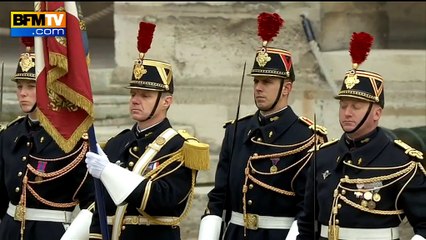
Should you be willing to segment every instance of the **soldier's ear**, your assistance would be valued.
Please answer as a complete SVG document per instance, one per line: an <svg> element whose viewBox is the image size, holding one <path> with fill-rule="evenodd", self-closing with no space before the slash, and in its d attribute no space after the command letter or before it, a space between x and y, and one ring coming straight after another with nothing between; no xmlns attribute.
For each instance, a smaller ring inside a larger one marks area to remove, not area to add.
<svg viewBox="0 0 426 240"><path fill-rule="evenodd" d="M287 95L291 92L292 88L292 82L287 80L284 80L283 88L282 91L283 95Z"/></svg>
<svg viewBox="0 0 426 240"><path fill-rule="evenodd" d="M373 104L375 105L373 113L374 114L373 117L374 120L377 121L381 118L382 113L383 109L377 104Z"/></svg>
<svg viewBox="0 0 426 240"><path fill-rule="evenodd" d="M164 97L164 100L163 105L165 108L169 108L170 106L173 102L173 97L172 95L168 95Z"/></svg>

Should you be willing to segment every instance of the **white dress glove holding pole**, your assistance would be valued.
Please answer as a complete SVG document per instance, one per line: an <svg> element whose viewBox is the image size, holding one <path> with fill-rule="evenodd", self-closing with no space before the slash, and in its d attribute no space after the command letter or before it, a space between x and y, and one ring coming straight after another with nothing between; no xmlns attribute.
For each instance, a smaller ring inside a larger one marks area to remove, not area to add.
<svg viewBox="0 0 426 240"><path fill-rule="evenodd" d="M107 156L103 151L99 144L97 143L98 154L91 152L90 151L86 153L86 157L85 161L89 172L92 176L99 179L101 175L107 164L111 163L110 162Z"/></svg>
<svg viewBox="0 0 426 240"><path fill-rule="evenodd" d="M86 162L89 173L94 177L100 179L114 202L116 205L120 205L131 193L144 179L144 177L110 162L107 156L103 151L101 147L97 143L98 154L91 152L86 152Z"/></svg>

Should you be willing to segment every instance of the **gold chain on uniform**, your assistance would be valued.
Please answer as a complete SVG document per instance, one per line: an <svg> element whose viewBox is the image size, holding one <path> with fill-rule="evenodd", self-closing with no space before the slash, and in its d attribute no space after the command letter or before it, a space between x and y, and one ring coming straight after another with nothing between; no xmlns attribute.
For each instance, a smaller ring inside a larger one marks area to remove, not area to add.
<svg viewBox="0 0 426 240"><path fill-rule="evenodd" d="M369 178L361 179L360 178L354 179L350 179L346 176L340 180L339 184L334 191L334 196L329 222L329 238L338 239L338 223L336 219L337 214L340 207L338 203L340 199L347 204L352 207L362 211L374 214L383 215L399 215L404 213L403 209L389 210L384 210L370 209L354 202L339 193L338 189L341 188L344 190L348 190L353 192L360 191L359 189L355 190L341 185L342 183L355 184L366 184L376 182L382 182L388 180L395 179L395 180L378 188L381 189L387 187L407 176L412 170L419 166L424 171L420 163L411 161L406 164L400 166L390 167L362 167L350 164L351 163L344 162L344 164L357 169L366 170L382 170L403 169L394 173L388 175Z"/></svg>
<svg viewBox="0 0 426 240"><path fill-rule="evenodd" d="M344 196L340 194L339 198L349 205L362 211L371 213L375 214L384 215L398 215L403 213L405 212L401 209L395 210L380 210L374 209L372 210L368 208L358 204L350 200Z"/></svg>
<svg viewBox="0 0 426 240"><path fill-rule="evenodd" d="M30 154L29 156L34 159L36 160L48 162L51 162L63 160L72 156L80 151L83 147L87 147L88 144L85 140L81 146L75 151L67 155L61 157L48 159L41 158L34 156Z"/></svg>
<svg viewBox="0 0 426 240"><path fill-rule="evenodd" d="M254 160L256 160L268 158L276 158L283 157L295 154L300 152L306 149L312 145L314 143L315 139L312 137L311 136L311 140L302 146L289 151L281 152L272 154L260 155L254 156L249 159Z"/></svg>
<svg viewBox="0 0 426 240"><path fill-rule="evenodd" d="M60 170L48 173L41 172L37 170L32 166L29 164L27 164L27 168L34 174L37 176L43 177L43 180L37 181L27 181L30 183L39 183L53 180L60 177L64 175L76 167L84 158L88 148L88 144L87 142L83 142L82 146L78 149L84 148L83 149L75 159L70 163L61 169ZM61 157L62 158L41 160L42 161L56 161L66 159ZM64 157L69 157L75 154L78 150L77 151L69 155L68 155ZM37 160L39 159L34 158Z"/></svg>
<svg viewBox="0 0 426 240"><path fill-rule="evenodd" d="M251 161L256 160L268 158L272 158L283 157L295 154L301 152L311 146L315 141L315 133L311 137L299 143L288 145L277 145L260 142L254 140L254 136L251 140L254 144L255 143L266 146L273 147L291 147L303 145L290 151L288 151L279 153L263 155L251 156L249 157L245 171L245 180L242 191L243 195L243 219L245 223L247 217L246 202L247 184L249 179L260 186L283 195L291 196L295 196L295 192L293 192L281 189L275 187L262 182L254 177L250 173L250 168L255 172L261 173L263 175L270 175L267 173L261 172L257 170L252 166ZM306 155L300 160L296 163L286 168L285 171L292 167L308 156ZM244 237L246 237L246 227L244 224ZM280 170L281 173L285 170Z"/></svg>
<svg viewBox="0 0 426 240"><path fill-rule="evenodd" d="M376 182L388 180L395 178L405 173L409 172L415 168L416 164L415 162L409 162L411 163L401 166L402 167L408 166L407 167L399 171L389 175L375 177L369 178L359 179L353 179L345 178L341 179L342 184L343 183L356 184L360 184ZM388 170L384 168L378 169L380 168L375 168L378 170ZM369 168L364 168L367 169Z"/></svg>
<svg viewBox="0 0 426 240"><path fill-rule="evenodd" d="M289 169L297 165L304 160L309 157L313 155L311 154L307 154L302 158L291 165L278 171L274 172L263 172L256 169L254 167L252 164L252 161L247 162L249 163L249 165L250 169L254 172L261 175L273 175L281 173L288 170Z"/></svg>
<svg viewBox="0 0 426 240"><path fill-rule="evenodd" d="M270 147L283 148L289 148L297 146L299 146L306 143L307 142L312 142L316 139L314 139L315 134L312 135L312 136L301 142L293 144L285 145L278 145L266 143L259 141L254 140L255 137L252 137L251 140L252 142L257 144L266 146Z"/></svg>
<svg viewBox="0 0 426 240"><path fill-rule="evenodd" d="M42 203L48 206L59 208L66 208L76 206L80 202L76 201L65 203L56 203L45 199L38 194L30 185L30 183L39 183L52 180L60 177L64 175L70 171L81 162L85 155L88 149L88 144L85 140L81 147L76 151L70 154L63 157L51 159L42 159L29 155L33 158L37 160L39 159L43 161L57 161L62 160L73 155L82 149L77 157L69 164L63 168L57 171L50 173L44 173L39 171L35 169L29 164L27 164L27 170L24 177L23 186L23 190L21 196L21 200L20 204L25 210L26 204L26 194L27 188L35 198ZM46 178L50 179L45 179L38 181L28 181L28 171L30 171L34 174Z"/></svg>
<svg viewBox="0 0 426 240"><path fill-rule="evenodd" d="M157 159L154 161L158 161L167 157L170 157L156 168L144 175L145 178L151 178L151 181L158 179L170 174L175 171L183 165L182 157L183 157L181 149L175 152L168 154ZM185 218L189 213L189 211L192 205L196 180L196 170L192 170L192 176L191 187L187 196L188 201L185 208L180 216L175 218L171 221L162 221L148 214L144 211L139 211L148 221L158 225L178 226L184 217ZM157 175L164 169L172 163L178 161L180 161L179 165L172 170L166 173L159 176Z"/></svg>

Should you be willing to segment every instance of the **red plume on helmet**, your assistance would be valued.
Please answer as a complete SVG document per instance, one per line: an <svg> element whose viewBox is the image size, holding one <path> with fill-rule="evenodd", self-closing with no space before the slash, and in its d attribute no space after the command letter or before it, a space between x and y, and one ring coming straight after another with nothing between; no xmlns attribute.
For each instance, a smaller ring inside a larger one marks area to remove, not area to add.
<svg viewBox="0 0 426 240"><path fill-rule="evenodd" d="M273 38L277 36L279 32L280 28L284 27L284 21L280 16L279 14L275 13L269 13L263 12L258 15L258 36L260 36L263 42L264 47L267 43L273 40Z"/></svg>
<svg viewBox="0 0 426 240"><path fill-rule="evenodd" d="M30 51L31 48L34 47L34 37L21 37L21 41L26 47L27 51Z"/></svg>
<svg viewBox="0 0 426 240"><path fill-rule="evenodd" d="M351 39L349 52L352 59L353 67L355 69L362 63L365 61L371 49L371 47L374 41L374 37L371 35L365 32L361 32L357 33L354 32Z"/></svg>
<svg viewBox="0 0 426 240"><path fill-rule="evenodd" d="M140 22L139 26L139 30L137 40L137 47L139 51L141 54L141 58L143 58L143 55L150 49L153 38L153 35L156 25L152 23L144 22Z"/></svg>

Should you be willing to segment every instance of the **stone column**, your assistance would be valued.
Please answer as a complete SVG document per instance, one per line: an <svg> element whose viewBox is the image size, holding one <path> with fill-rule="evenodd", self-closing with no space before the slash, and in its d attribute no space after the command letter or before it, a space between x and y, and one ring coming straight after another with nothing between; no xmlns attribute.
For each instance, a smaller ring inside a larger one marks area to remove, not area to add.
<svg viewBox="0 0 426 240"><path fill-rule="evenodd" d="M345 2L321 3L321 32L318 34L321 51L345 50L349 48L349 43L353 32L367 32L371 34L375 37L373 48L378 49L384 49L388 47L389 31L389 18L386 9L386 3L377 2L373 3Z"/></svg>

